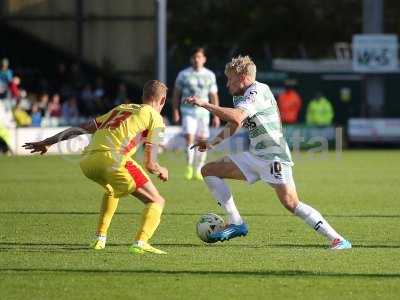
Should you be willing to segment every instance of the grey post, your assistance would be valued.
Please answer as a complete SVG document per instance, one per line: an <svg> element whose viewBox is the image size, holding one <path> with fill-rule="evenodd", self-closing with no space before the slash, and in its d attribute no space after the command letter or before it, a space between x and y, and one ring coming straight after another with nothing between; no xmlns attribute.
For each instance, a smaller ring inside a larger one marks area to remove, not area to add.
<svg viewBox="0 0 400 300"><path fill-rule="evenodd" d="M156 12L156 75L157 79L165 83L167 79L166 70L167 44L166 46L167 39L166 41L167 27L167 0L155 0Z"/></svg>
<svg viewBox="0 0 400 300"><path fill-rule="evenodd" d="M383 76L371 74L372 75L365 75L364 84L365 82L365 93L367 108L367 116L372 117L378 117L382 116L383 112L384 98L384 83ZM367 33L371 34L376 33L384 33L383 22L383 14L384 0L363 0L363 33Z"/></svg>

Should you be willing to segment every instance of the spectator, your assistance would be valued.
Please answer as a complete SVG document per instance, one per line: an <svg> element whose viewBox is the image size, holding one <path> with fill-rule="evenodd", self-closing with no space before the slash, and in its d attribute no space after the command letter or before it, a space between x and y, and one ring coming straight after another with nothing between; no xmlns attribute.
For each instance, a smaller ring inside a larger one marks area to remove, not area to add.
<svg viewBox="0 0 400 300"><path fill-rule="evenodd" d="M50 102L48 105L47 112L49 117L53 118L57 118L61 117L61 109L60 98L59 94L53 94L51 98Z"/></svg>
<svg viewBox="0 0 400 300"><path fill-rule="evenodd" d="M307 113L306 117L307 125L316 126L330 126L332 123L334 115L334 111L332 106L329 100L320 93L317 93L316 97L309 102L307 109Z"/></svg>
<svg viewBox="0 0 400 300"><path fill-rule="evenodd" d="M41 112L39 108L39 104L36 102L32 104L31 119L31 126L34 127L41 127L42 120L42 116Z"/></svg>
<svg viewBox="0 0 400 300"><path fill-rule="evenodd" d="M127 94L127 86L123 83L119 83L114 99L110 100L103 77L97 77L95 81L95 85L88 84L84 86L81 85L85 77L80 68L79 64L74 64L67 66L63 63L59 64L52 77L41 77L33 71L27 78L27 83L25 83L25 78L22 78L24 85L32 87L34 94L30 94L27 98L27 92L21 88L21 78L17 76L12 77L13 73L9 68L9 64L7 59L1 60L0 79L0 92L5 99L1 103L3 108L8 111L10 120L14 120L13 108L18 104L14 114L18 116L19 122L19 126L26 126L28 122L22 121L24 113L32 113L32 104L36 102L35 111L37 107L42 116L41 121L42 126L56 126L61 120L63 107L61 101L63 99L76 98L72 102L79 100L79 112L87 117L91 117L103 113L115 101L116 105L122 103L130 103ZM76 103L71 105L67 104L64 108L75 110ZM51 92L52 98L48 97Z"/></svg>
<svg viewBox="0 0 400 300"><path fill-rule="evenodd" d="M127 90L127 88L125 84L124 83L120 83L118 86L117 93L113 103L115 107L116 106L120 104L125 103L126 103L126 99L128 99Z"/></svg>
<svg viewBox="0 0 400 300"><path fill-rule="evenodd" d="M302 101L300 95L294 90L295 81L289 80L285 82L285 88L283 92L279 95L278 100L278 105L280 110L281 118L282 122L286 124L293 124L298 122L299 113L302 105Z"/></svg>
<svg viewBox="0 0 400 300"><path fill-rule="evenodd" d="M62 117L66 123L67 124L71 125L75 125L78 123L79 119L79 114L77 105L77 101L75 97L70 97L62 106Z"/></svg>
<svg viewBox="0 0 400 300"><path fill-rule="evenodd" d="M22 89L21 91L20 89L20 101L18 102L20 106L20 108L26 111L31 111L32 101L31 101L33 97L33 102L37 101L35 95L31 94L28 96L26 91Z"/></svg>
<svg viewBox="0 0 400 300"><path fill-rule="evenodd" d="M30 126L32 122L32 120L28 113L25 111L17 104L14 108L13 113L13 114L17 127L21 127Z"/></svg>
<svg viewBox="0 0 400 300"><path fill-rule="evenodd" d="M9 86L11 98L14 99L15 102L19 102L19 101L21 98L21 93L19 88L21 81L19 77L18 76L14 76L11 81Z"/></svg>
<svg viewBox="0 0 400 300"><path fill-rule="evenodd" d="M0 100L6 98L8 93L8 87L13 77L13 72L9 68L9 62L7 58L3 58L1 62L0 77Z"/></svg>
<svg viewBox="0 0 400 300"><path fill-rule="evenodd" d="M83 111L85 116L93 116L95 113L95 98L94 93L90 84L86 84L81 92L80 97L82 109L82 113Z"/></svg>
<svg viewBox="0 0 400 300"><path fill-rule="evenodd" d="M49 95L47 93L43 93L39 95L39 99L38 104L39 110L41 113L43 118L47 113L48 104L49 100Z"/></svg>

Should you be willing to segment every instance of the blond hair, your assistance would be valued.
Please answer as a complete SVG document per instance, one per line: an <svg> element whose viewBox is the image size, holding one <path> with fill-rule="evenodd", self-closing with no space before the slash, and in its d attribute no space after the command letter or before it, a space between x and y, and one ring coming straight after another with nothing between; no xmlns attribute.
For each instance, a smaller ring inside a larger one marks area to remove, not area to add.
<svg viewBox="0 0 400 300"><path fill-rule="evenodd" d="M143 89L143 100L158 99L166 95L168 89L166 85L160 81L156 80L150 80L145 83Z"/></svg>
<svg viewBox="0 0 400 300"><path fill-rule="evenodd" d="M250 79L255 80L256 76L256 66L255 64L249 56L242 56L238 56L233 58L230 62L226 64L225 69L225 75L235 74L238 75L243 75L250 78Z"/></svg>

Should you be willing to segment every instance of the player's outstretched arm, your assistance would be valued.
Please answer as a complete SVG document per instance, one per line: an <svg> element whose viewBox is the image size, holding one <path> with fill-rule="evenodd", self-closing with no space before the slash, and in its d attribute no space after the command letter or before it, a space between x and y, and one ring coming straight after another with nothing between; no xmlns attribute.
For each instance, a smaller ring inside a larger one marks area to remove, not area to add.
<svg viewBox="0 0 400 300"><path fill-rule="evenodd" d="M225 121L230 123L234 123L238 126L241 126L242 122L248 117L247 113L243 110L238 108L234 108L222 107L218 106L198 98L198 97L193 96L185 98L185 102L189 104L202 107L209 111L216 116Z"/></svg>
<svg viewBox="0 0 400 300"><path fill-rule="evenodd" d="M34 153L38 152L42 155L46 153L49 147L59 142L73 138L80 135L89 133L90 134L94 133L97 130L94 120L90 120L89 122L84 123L77 127L71 127L55 135L38 142L29 142L25 143L22 147L23 147L27 150L31 150L30 153Z"/></svg>
<svg viewBox="0 0 400 300"><path fill-rule="evenodd" d="M168 180L168 169L159 165L156 161L157 154L158 150L156 145L151 143L146 143L145 146L144 165L147 171L150 173L158 176L160 180L164 181L164 182Z"/></svg>
<svg viewBox="0 0 400 300"><path fill-rule="evenodd" d="M222 142L226 139L230 138L232 136L242 127L241 124L232 123L228 122L223 129L219 132L217 136L216 136L210 141L201 141L195 144L190 148L193 148L198 147L199 152L203 152L213 148Z"/></svg>

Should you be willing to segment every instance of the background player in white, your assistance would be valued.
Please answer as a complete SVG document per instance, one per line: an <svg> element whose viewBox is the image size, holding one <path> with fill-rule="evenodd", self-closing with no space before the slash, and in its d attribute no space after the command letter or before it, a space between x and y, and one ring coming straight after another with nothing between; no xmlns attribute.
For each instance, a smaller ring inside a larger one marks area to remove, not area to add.
<svg viewBox="0 0 400 300"><path fill-rule="evenodd" d="M225 70L229 92L233 95L234 108L219 107L209 103L197 97L189 97L185 101L193 105L203 107L227 122L226 128L219 133L215 138L208 142L203 141L193 145L201 151L205 151L212 148L225 139L231 136L243 126L248 130L250 139L250 151L231 155L220 160L206 164L202 169L203 178L209 189L220 205L229 216L228 225L224 230L211 234L210 238L216 241L222 241L247 234L248 230L235 205L231 192L223 179L225 178L241 180L245 180L250 184L260 180L269 184L274 188L279 199L286 208L304 221L315 230L330 240L332 249L351 249L351 244L335 231L317 210L299 200L292 175L292 161L290 152L283 135L279 113L274 97L267 85L256 81L256 67L253 61L247 56L239 56L227 64Z"/></svg>
<svg viewBox="0 0 400 300"><path fill-rule="evenodd" d="M179 72L175 84L173 95L173 119L174 123L178 123L180 119L180 112L182 117L182 128L187 144L187 168L185 172L186 179L202 179L201 168L204 164L206 160L206 152L201 152L191 148L195 141L205 140L209 138L209 133L210 113L206 110L200 107L196 107L183 103L182 100L190 96L195 96L204 101L209 102L217 106L219 105L218 93L215 74L210 70L204 67L206 60L205 52L204 48L198 47L193 50L191 54L191 66ZM219 127L220 121L218 116L214 116L212 122L213 127Z"/></svg>

